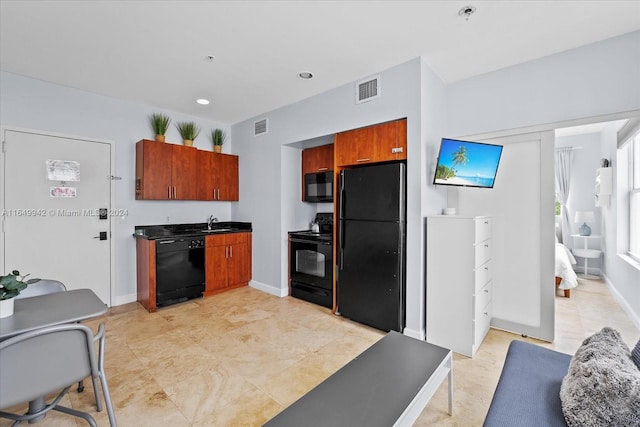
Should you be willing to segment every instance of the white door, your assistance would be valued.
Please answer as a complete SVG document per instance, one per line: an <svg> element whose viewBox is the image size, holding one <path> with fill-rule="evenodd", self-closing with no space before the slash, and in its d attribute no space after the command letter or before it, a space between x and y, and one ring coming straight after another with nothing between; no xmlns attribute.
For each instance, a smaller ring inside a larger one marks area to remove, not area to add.
<svg viewBox="0 0 640 427"><path fill-rule="evenodd" d="M3 149L3 219L2 260L3 274L15 269L35 277L59 280L65 284L68 289L91 288L107 305L111 306L111 220L110 216L111 184L111 144L107 143L17 130L5 129ZM100 208L106 209L107 219L99 219Z"/></svg>
<svg viewBox="0 0 640 427"><path fill-rule="evenodd" d="M492 305L492 326L546 340L552 341L554 333L554 231L553 132L541 132L481 140L482 142L498 144L504 146L493 189L481 189L461 188L457 198L460 214L487 215L492 216L492 286L493 290Z"/></svg>

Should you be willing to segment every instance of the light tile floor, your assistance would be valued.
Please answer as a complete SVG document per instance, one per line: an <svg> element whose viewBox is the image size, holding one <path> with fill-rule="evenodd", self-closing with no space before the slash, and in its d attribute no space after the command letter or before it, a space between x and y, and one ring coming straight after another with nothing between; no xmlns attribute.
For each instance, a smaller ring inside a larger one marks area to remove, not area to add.
<svg viewBox="0 0 640 427"><path fill-rule="evenodd" d="M257 426L261 425L382 337L383 333L331 314L329 310L294 298L278 298L251 288L242 288L205 299L174 305L150 314L136 304L114 307L105 317L87 323L95 329L100 321L106 322L107 336L106 369L118 422L121 427L166 426ZM498 380L508 345L512 339L523 339L572 354L584 338L606 326L616 327L630 347L639 339L640 333L612 297L603 282L580 279L580 285L567 300L559 291L556 300L556 338L554 343L547 343L498 330L491 330L473 359L454 354L454 416L447 415L446 380L417 420L414 426L481 426ZM100 426L108 426L106 412L96 413L91 384L88 380L84 393L71 392L62 403L92 413ZM85 422L53 411L40 426L86 426ZM11 425L7 420L0 420L0 427Z"/></svg>

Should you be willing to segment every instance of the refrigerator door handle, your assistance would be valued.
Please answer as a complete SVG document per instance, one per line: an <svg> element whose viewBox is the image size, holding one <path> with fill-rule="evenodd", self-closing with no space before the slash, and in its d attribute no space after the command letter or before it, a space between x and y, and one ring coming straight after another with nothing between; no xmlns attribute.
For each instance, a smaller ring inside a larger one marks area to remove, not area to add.
<svg viewBox="0 0 640 427"><path fill-rule="evenodd" d="M344 218L345 206L346 201L345 194L345 177L344 170L340 172L339 197L339 213L338 211L339 219Z"/></svg>

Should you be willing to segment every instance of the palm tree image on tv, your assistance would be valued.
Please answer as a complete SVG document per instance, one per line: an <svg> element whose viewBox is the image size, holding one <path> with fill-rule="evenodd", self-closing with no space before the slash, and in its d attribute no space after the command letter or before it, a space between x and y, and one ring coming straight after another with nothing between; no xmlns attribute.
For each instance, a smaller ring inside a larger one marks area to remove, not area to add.
<svg viewBox="0 0 640 427"><path fill-rule="evenodd" d="M434 184L482 187L493 187L497 169L503 147L498 145L455 140L443 138L440 149L434 180Z"/></svg>
<svg viewBox="0 0 640 427"><path fill-rule="evenodd" d="M436 179L441 179L445 180L456 176L456 171L455 167L448 167L443 164L438 164L436 171ZM452 153L452 160L453 165L463 165L468 162L467 151L466 147L461 145L457 150Z"/></svg>

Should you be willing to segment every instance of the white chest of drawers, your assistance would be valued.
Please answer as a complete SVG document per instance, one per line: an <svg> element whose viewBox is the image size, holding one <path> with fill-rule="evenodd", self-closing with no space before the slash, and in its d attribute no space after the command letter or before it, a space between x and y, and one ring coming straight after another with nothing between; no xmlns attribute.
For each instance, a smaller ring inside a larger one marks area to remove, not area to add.
<svg viewBox="0 0 640 427"><path fill-rule="evenodd" d="M426 277L426 337L427 342L447 348L455 352L472 358L490 328L492 291L491 274L491 218L483 216L468 217L462 216L431 216L427 218Z"/></svg>

